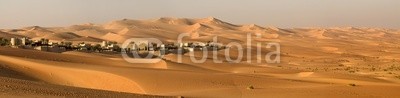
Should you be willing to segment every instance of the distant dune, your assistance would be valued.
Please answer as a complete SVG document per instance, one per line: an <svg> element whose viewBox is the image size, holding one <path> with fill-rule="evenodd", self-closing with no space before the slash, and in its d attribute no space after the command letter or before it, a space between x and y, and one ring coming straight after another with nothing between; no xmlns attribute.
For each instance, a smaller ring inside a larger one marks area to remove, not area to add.
<svg viewBox="0 0 400 98"><path fill-rule="evenodd" d="M245 25L237 25L222 21L213 17L209 17L200 19L176 18L168 17L162 17L162 18L151 20L137 20L125 19L113 21L105 24L90 24L92 23L71 26L62 28L42 27L38 26L26 27L20 29L6 30L0 33L4 37L8 38L13 37L21 37L23 36L33 38L47 38L51 40L59 40L84 41L85 37L88 41L92 41L96 42L100 40L105 40L116 41L120 43L129 38L134 37L153 37L166 40L176 38L177 35L183 33L190 33L193 40L211 40L206 36L219 36L222 34L236 34L257 33L262 34L264 38L275 39L282 36L282 34L290 34L293 38L294 36L305 37L320 39L332 39L349 37L366 38L380 38L384 37L389 33L398 35L398 31L394 30L378 28L366 28L344 27L322 28L307 28L283 29L271 26L263 27L255 24ZM362 33L367 32L369 33Z"/></svg>

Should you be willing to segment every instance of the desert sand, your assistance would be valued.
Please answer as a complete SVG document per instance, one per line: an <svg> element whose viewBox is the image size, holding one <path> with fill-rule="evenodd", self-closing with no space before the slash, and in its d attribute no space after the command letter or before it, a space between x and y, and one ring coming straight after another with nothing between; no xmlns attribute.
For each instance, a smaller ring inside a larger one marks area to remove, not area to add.
<svg viewBox="0 0 400 98"><path fill-rule="evenodd" d="M375 97L396 97L400 95L400 50L400 31L392 29L374 28L340 27L324 28L281 28L269 26L260 26L255 24L241 25L232 24L212 17L197 19L163 17L158 19L142 20L122 19L103 24L94 24L90 23L65 27L45 27L35 26L16 29L1 29L0 37L6 38L19 37L29 37L33 39L47 38L53 41L63 41L99 43L104 40L121 43L130 38L156 38L166 42L174 42L180 33L187 33L191 36L185 38L186 41L211 41L213 37L218 36L218 41L225 44L232 42L246 44L246 37L249 33L253 37L252 41L261 43L276 42L281 45L281 62L277 64L246 62L246 60L257 61L256 50L251 50L251 58L244 57L240 63L231 63L227 61L220 63L213 62L211 56L203 63L197 63L191 62L187 54L183 55L183 63L178 63L176 54L167 54L160 62L148 64L138 63L129 63L123 60L120 54L89 53L73 51L58 53L44 52L35 50L0 47L0 96L7 97L27 96L46 97L173 97L182 96L186 98L236 98L299 97L303 98L316 97L360 97L364 98ZM232 49L230 54L230 58L236 58L238 53ZM261 53L265 54L273 50L263 47ZM223 59L224 55L224 50L220 50L217 57ZM201 57L202 52L195 52L196 56ZM255 42L250 47L257 47ZM255 37L258 33L262 37Z"/></svg>

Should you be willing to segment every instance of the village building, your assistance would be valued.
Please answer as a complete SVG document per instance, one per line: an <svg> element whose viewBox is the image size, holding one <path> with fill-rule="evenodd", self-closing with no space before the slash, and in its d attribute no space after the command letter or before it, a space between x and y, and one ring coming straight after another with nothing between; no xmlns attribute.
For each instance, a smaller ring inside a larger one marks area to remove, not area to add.
<svg viewBox="0 0 400 98"><path fill-rule="evenodd" d="M21 45L21 40L17 38L11 38L10 41L10 45L13 46L17 46Z"/></svg>
<svg viewBox="0 0 400 98"><path fill-rule="evenodd" d="M102 47L107 47L108 45L108 41L102 41L101 46Z"/></svg>
<svg viewBox="0 0 400 98"><path fill-rule="evenodd" d="M117 44L110 44L106 46L105 49L109 51L118 51L119 47Z"/></svg>
<svg viewBox="0 0 400 98"><path fill-rule="evenodd" d="M27 45L31 43L31 40L28 38L25 37L21 39L21 44L23 45Z"/></svg>
<svg viewBox="0 0 400 98"><path fill-rule="evenodd" d="M160 50L165 50L166 49L164 44L161 44L160 46Z"/></svg>
<svg viewBox="0 0 400 98"><path fill-rule="evenodd" d="M52 52L61 53L61 52L65 52L66 50L66 48L65 47L61 47L54 45L56 46L38 46L33 48L40 51Z"/></svg>
<svg viewBox="0 0 400 98"><path fill-rule="evenodd" d="M188 42L179 43L159 44L149 42L151 41L145 40L141 40L132 42L125 48L120 48L118 44L115 42L103 41L99 44L92 46L91 44L85 43L84 42L73 45L73 43L71 42L61 42L60 44L56 42L50 42L49 39L31 40L28 38L11 38L10 42L10 46L15 48L34 49L42 51L53 52L58 52L56 53L64 52L68 50L92 51L107 52L122 52L120 51L129 52L152 53L152 52L159 51L165 53L169 53L184 54L188 52L201 51L207 50L212 51L214 51L222 49L225 47L220 43L209 42L205 43L201 42L194 42L186 43Z"/></svg>
<svg viewBox="0 0 400 98"><path fill-rule="evenodd" d="M28 45L28 44L30 40L26 38L18 39L20 38L11 38L10 41L10 46L14 48L18 48L31 49L30 45Z"/></svg>
<svg viewBox="0 0 400 98"><path fill-rule="evenodd" d="M137 47L138 45L137 49L138 47L138 51L148 51L149 42L146 40L141 40L143 41L138 41L134 43Z"/></svg>
<svg viewBox="0 0 400 98"><path fill-rule="evenodd" d="M85 43L79 43L78 45L79 49L77 50L81 50L86 51L90 49L88 48L92 45Z"/></svg>

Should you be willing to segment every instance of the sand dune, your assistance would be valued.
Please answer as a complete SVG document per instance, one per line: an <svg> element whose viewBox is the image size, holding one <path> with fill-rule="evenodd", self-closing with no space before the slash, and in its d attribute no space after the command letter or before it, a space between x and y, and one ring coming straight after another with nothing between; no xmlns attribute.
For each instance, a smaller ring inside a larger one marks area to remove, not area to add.
<svg viewBox="0 0 400 98"><path fill-rule="evenodd" d="M24 36L13 34L8 33L0 31L0 37L7 38L13 38L20 37L24 37Z"/></svg>
<svg viewBox="0 0 400 98"><path fill-rule="evenodd" d="M16 58L12 58L3 56L0 56L1 60L8 60L6 61L1 61L6 64L14 65L15 69L22 72L26 72L25 74L33 75L33 77L40 79L47 82L64 85L89 88L116 91L136 93L140 93L144 94L145 92L134 82L119 76L107 73L93 71L87 70L77 69L61 68L38 63L35 63L35 61L31 61L27 59ZM80 73L78 74L73 74L71 73ZM28 63L30 65L24 65ZM114 82L116 84L110 84Z"/></svg>
<svg viewBox="0 0 400 98"><path fill-rule="evenodd" d="M101 39L110 40L108 41L113 41L122 42L128 39L128 37L126 36L122 36L112 32L110 32L105 35L101 37Z"/></svg>
<svg viewBox="0 0 400 98"><path fill-rule="evenodd" d="M197 23L189 26L192 27L188 30L191 31L193 32L194 31L210 31L214 30L210 27L200 23Z"/></svg>
<svg viewBox="0 0 400 98"><path fill-rule="evenodd" d="M178 19L178 18L167 17L163 17L158 19L154 22L159 22L168 24L177 25L189 25L193 24L189 19L183 18Z"/></svg>
<svg viewBox="0 0 400 98"><path fill-rule="evenodd" d="M94 39L100 39L112 41L116 41L121 43L129 37L154 37L159 38L165 41L172 39L176 39L177 35L183 33L188 33L191 35L190 39L203 40L208 40L207 37L211 37L221 33L226 34L230 34L222 32L258 33L262 34L263 38L272 39L276 39L280 35L276 34L281 30L275 27L269 27L265 28L255 24L247 25L242 26L229 23L213 17L203 18L198 19L178 18L164 17L159 19L151 20L138 20L124 19L110 22L103 25L91 24L91 23L79 25L74 25L64 28L47 28L36 26L23 28L20 35L29 37L34 38L47 38L51 40L64 40L69 41L83 40L87 38L92 41L99 41ZM321 38L327 38L320 36L321 32L317 32L314 34L305 35L307 36ZM61 33L56 32L70 32L77 35L72 36L71 34ZM309 31L312 33L315 31ZM166 34L159 34L164 33ZM81 36L83 37L76 37Z"/></svg>
<svg viewBox="0 0 400 98"><path fill-rule="evenodd" d="M323 30L316 29L318 30L313 30L307 31L302 34L302 36L314 38L321 39L331 39L331 38L324 36L324 33L328 30L322 29Z"/></svg>
<svg viewBox="0 0 400 98"><path fill-rule="evenodd" d="M46 36L44 35L55 33L52 31L48 30L45 28L37 26L31 26L33 27L28 27L22 28L26 31L21 32L21 35L29 37L33 37Z"/></svg>
<svg viewBox="0 0 400 98"><path fill-rule="evenodd" d="M37 37L36 39L44 38L49 39L55 40L59 40L72 39L82 37L80 36L70 32L61 32L59 33L54 33L43 35L45 36Z"/></svg>
<svg viewBox="0 0 400 98"><path fill-rule="evenodd" d="M100 37L105 35L106 34L108 33L105 31L94 29L82 29L84 30L75 31L74 33L78 34L76 35L85 36L92 36L90 37L100 38Z"/></svg>
<svg viewBox="0 0 400 98"><path fill-rule="evenodd" d="M262 27L255 24L251 24L249 25L244 25L240 28L242 28L242 30L247 31L257 31L266 29Z"/></svg>
<svg viewBox="0 0 400 98"><path fill-rule="evenodd" d="M121 20L113 21L104 25L104 28L107 29L115 29L119 30L117 29L122 29L128 27L134 27L142 22L135 20L123 19Z"/></svg>

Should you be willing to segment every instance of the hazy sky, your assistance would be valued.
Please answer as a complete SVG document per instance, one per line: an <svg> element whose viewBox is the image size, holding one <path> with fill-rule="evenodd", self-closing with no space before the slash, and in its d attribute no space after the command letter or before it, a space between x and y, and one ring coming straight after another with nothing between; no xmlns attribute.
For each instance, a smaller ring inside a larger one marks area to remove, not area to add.
<svg viewBox="0 0 400 98"><path fill-rule="evenodd" d="M67 26L75 24L92 23L105 23L113 20L117 20L125 18L134 19L152 19L162 17L200 18L205 17L212 16L234 24L249 24L254 23L263 26L274 26L286 28L291 27L319 27L342 26L371 27L376 27L395 28L400 29L400 0L0 0L0 28L17 28L34 25L45 26Z"/></svg>

